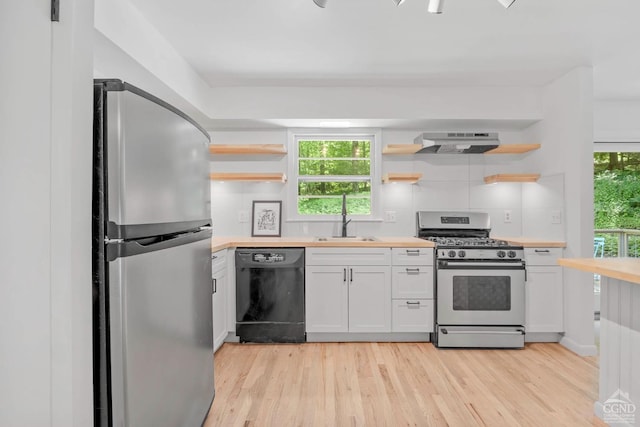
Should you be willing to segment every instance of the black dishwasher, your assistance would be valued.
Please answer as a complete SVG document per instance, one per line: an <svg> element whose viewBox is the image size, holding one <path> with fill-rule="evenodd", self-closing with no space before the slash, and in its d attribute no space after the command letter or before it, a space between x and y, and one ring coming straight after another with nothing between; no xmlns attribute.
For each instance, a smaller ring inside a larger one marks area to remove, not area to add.
<svg viewBox="0 0 640 427"><path fill-rule="evenodd" d="M236 276L236 334L242 342L275 343L297 343L306 341L305 326L304 268L305 264L303 248L266 248L252 249L237 249L235 254Z"/></svg>

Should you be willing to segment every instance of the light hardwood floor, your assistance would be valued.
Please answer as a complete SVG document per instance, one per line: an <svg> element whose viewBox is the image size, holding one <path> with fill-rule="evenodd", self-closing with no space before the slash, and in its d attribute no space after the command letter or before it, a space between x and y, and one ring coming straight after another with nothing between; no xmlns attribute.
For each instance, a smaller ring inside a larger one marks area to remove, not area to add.
<svg viewBox="0 0 640 427"><path fill-rule="evenodd" d="M216 396L205 426L437 426L605 426L593 413L593 403L597 397L597 357L581 358L557 344L528 344L524 350L439 350L429 343L321 343L291 344L225 344L215 355Z"/></svg>

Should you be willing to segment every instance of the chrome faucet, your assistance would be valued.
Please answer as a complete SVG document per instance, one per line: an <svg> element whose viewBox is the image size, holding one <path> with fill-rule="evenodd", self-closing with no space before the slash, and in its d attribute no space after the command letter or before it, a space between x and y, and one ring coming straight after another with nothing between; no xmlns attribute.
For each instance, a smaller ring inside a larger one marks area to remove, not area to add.
<svg viewBox="0 0 640 427"><path fill-rule="evenodd" d="M347 194L343 193L342 198L342 228L341 237L347 237L347 226L350 221L351 223L351 219L347 220L346 196L346 195Z"/></svg>

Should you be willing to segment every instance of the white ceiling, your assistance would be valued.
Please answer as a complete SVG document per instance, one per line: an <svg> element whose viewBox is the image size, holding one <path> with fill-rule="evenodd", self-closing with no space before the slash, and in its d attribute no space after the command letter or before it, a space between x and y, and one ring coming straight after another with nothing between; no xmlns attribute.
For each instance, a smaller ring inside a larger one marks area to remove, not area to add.
<svg viewBox="0 0 640 427"><path fill-rule="evenodd" d="M543 85L577 66L594 66L594 93L598 99L640 99L640 0L517 0L511 8L505 9L495 0L447 0L441 16L427 13L427 0L408 0L397 8L392 0L329 0L324 10L307 0L130 0L211 86L401 86L432 85L481 86Z"/></svg>

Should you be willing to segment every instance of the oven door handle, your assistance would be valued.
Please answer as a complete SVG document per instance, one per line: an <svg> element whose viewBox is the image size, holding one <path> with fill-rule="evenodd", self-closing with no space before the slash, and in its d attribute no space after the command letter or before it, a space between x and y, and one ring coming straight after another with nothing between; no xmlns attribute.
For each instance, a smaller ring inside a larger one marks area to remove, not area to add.
<svg viewBox="0 0 640 427"><path fill-rule="evenodd" d="M438 263L438 269L482 269L517 270L525 269L525 261L509 262L476 262L470 261L458 262L454 261L440 260Z"/></svg>
<svg viewBox="0 0 640 427"><path fill-rule="evenodd" d="M503 335L525 335L524 329L517 329L513 331L506 331L484 330L449 330L445 328L441 328L442 334L489 334L496 335L494 334Z"/></svg>

